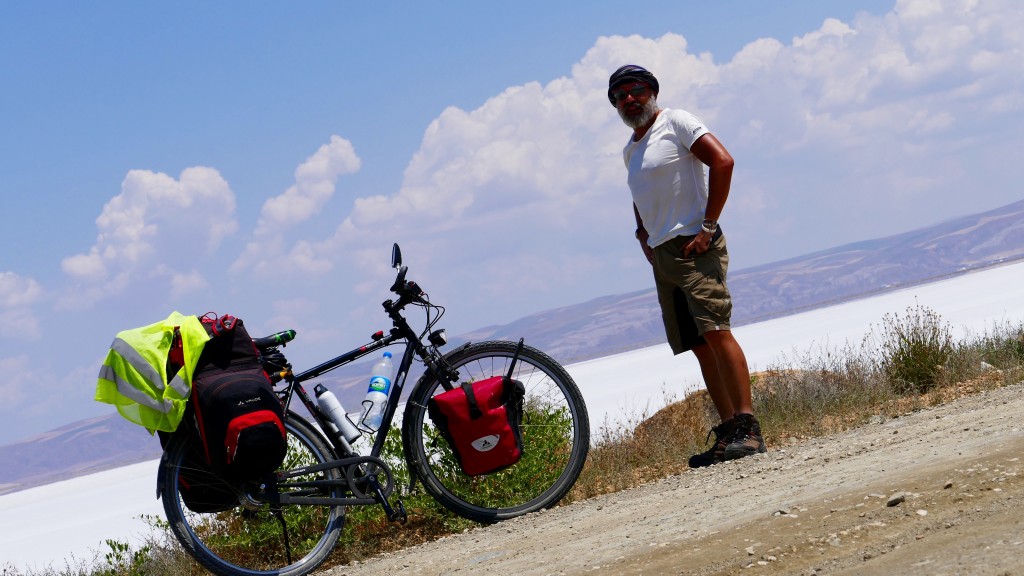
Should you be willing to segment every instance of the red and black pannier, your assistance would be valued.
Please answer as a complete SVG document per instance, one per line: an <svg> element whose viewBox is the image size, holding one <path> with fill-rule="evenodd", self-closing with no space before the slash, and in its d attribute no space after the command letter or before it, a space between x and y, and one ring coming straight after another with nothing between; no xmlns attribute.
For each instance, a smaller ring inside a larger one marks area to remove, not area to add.
<svg viewBox="0 0 1024 576"><path fill-rule="evenodd" d="M231 316L216 317L209 315L199 318L210 337L203 348L193 375L192 389L185 415L175 434L188 434L194 437L179 471L179 490L183 503L193 512L208 513L231 509L238 505L243 482L259 480L275 471L283 461L286 453L286 441L282 407L260 362L257 350L242 321ZM172 375L183 366L182 344L176 332L168 360L168 374ZM171 435L159 432L161 444L165 449Z"/></svg>
<svg viewBox="0 0 1024 576"><path fill-rule="evenodd" d="M201 319L211 338L205 345L196 365L190 404L204 457L214 472L226 479L236 481L256 480L274 472L284 460L287 448L282 406L259 360L258 352L241 320L230 316L224 316L215 319L206 317Z"/></svg>
<svg viewBox="0 0 1024 576"><path fill-rule="evenodd" d="M428 400L428 415L452 449L464 473L470 476L483 475L501 470L518 462L523 453L523 442L520 429L525 391L523 384L506 376L497 376L470 383L464 383L459 387L439 394Z"/></svg>

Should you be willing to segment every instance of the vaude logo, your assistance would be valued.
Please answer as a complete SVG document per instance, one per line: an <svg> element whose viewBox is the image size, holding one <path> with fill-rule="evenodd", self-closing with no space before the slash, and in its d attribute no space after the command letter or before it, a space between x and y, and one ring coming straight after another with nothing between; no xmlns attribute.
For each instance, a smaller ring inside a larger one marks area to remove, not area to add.
<svg viewBox="0 0 1024 576"><path fill-rule="evenodd" d="M471 443L472 447L478 451L482 452L486 452L496 447L500 438L498 435L489 435L479 438Z"/></svg>
<svg viewBox="0 0 1024 576"><path fill-rule="evenodd" d="M249 399L241 400L238 402L237 406L245 406L245 405L254 403L260 401L260 397L256 396Z"/></svg>

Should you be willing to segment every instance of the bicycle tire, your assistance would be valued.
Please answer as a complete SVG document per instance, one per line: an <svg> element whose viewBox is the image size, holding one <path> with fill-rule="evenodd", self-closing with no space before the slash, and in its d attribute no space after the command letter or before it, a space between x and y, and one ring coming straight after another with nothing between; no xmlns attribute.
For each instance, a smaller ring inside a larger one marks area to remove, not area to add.
<svg viewBox="0 0 1024 576"><path fill-rule="evenodd" d="M487 475L469 477L462 472L450 448L427 417L427 399L445 390L430 373L421 378L407 402L403 417L402 434L406 458L429 494L449 510L462 517L484 523L498 522L555 505L568 493L580 475L589 449L589 420L584 401L577 385L561 365L544 353L529 346L523 346L512 377L526 386L525 410L521 428L524 446L522 459L510 468ZM446 356L448 364L459 372L459 382L474 381L507 373L518 343L502 341L486 341L453 351Z"/></svg>
<svg viewBox="0 0 1024 576"><path fill-rule="evenodd" d="M322 564L336 544L344 524L344 506L288 505L280 507L288 527L287 535L291 548L291 561L287 557L279 520L267 504L251 502L218 512L196 514L182 500L178 488L183 462L196 440L194 435L181 430L172 436L160 465L158 484L166 516L171 530L186 552L212 573L223 576L301 576L309 573ZM334 452L322 434L303 418L289 411L284 421L289 447L288 454L281 470L335 459ZM311 477L334 479L341 477L338 469L331 469ZM339 496L339 488L326 491L329 495ZM223 481L210 479L225 486Z"/></svg>

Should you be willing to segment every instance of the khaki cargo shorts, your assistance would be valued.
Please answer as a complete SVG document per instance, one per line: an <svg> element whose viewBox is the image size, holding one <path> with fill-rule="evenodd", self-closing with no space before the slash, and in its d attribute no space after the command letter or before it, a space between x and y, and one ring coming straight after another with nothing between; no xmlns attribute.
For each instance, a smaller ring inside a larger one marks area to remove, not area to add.
<svg viewBox="0 0 1024 576"><path fill-rule="evenodd" d="M693 236L678 236L654 248L654 270L655 282L668 342L675 354L682 353L704 342L702 335L709 330L730 330L732 300L726 282L728 255L724 234L719 234L711 243L706 253L683 257L683 248L692 240Z"/></svg>

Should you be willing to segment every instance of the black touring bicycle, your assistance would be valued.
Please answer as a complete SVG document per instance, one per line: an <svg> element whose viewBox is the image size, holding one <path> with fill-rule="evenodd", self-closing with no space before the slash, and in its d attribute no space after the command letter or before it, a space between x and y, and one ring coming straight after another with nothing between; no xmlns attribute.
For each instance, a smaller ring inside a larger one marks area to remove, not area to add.
<svg viewBox="0 0 1024 576"><path fill-rule="evenodd" d="M392 266L399 270L391 291L398 296L382 304L393 325L390 331L374 334L371 342L307 370L295 374L279 349L296 334L291 330L255 340L283 407L288 450L283 464L269 480L213 488L234 490L239 498L226 509L205 513L194 512L183 500L179 486L189 475L189 454L195 449L196 435L183 426L169 438L159 466L158 489L171 530L188 553L214 574L295 576L310 573L326 559L341 535L347 506L380 505L390 520L403 522L408 518L392 468L403 464L411 477L410 491L418 480L427 493L456 515L484 523L497 522L556 505L577 481L589 449L589 421L583 398L569 373L548 355L521 342L489 341L462 345L444 354L438 350L446 343L444 331L434 329L443 312L414 281L407 280L398 244L392 250ZM428 401L437 394L500 375L522 382L525 393L520 402L522 455L516 464L495 473L466 476L451 448L428 415ZM380 426L367 453L358 453L303 387L304 383L392 344L405 345ZM402 462L389 461L383 450L393 424L401 430ZM424 309L426 327L418 333L402 314L411 306ZM407 395L403 392L414 358L422 363L422 373ZM296 411L301 404L309 418Z"/></svg>

